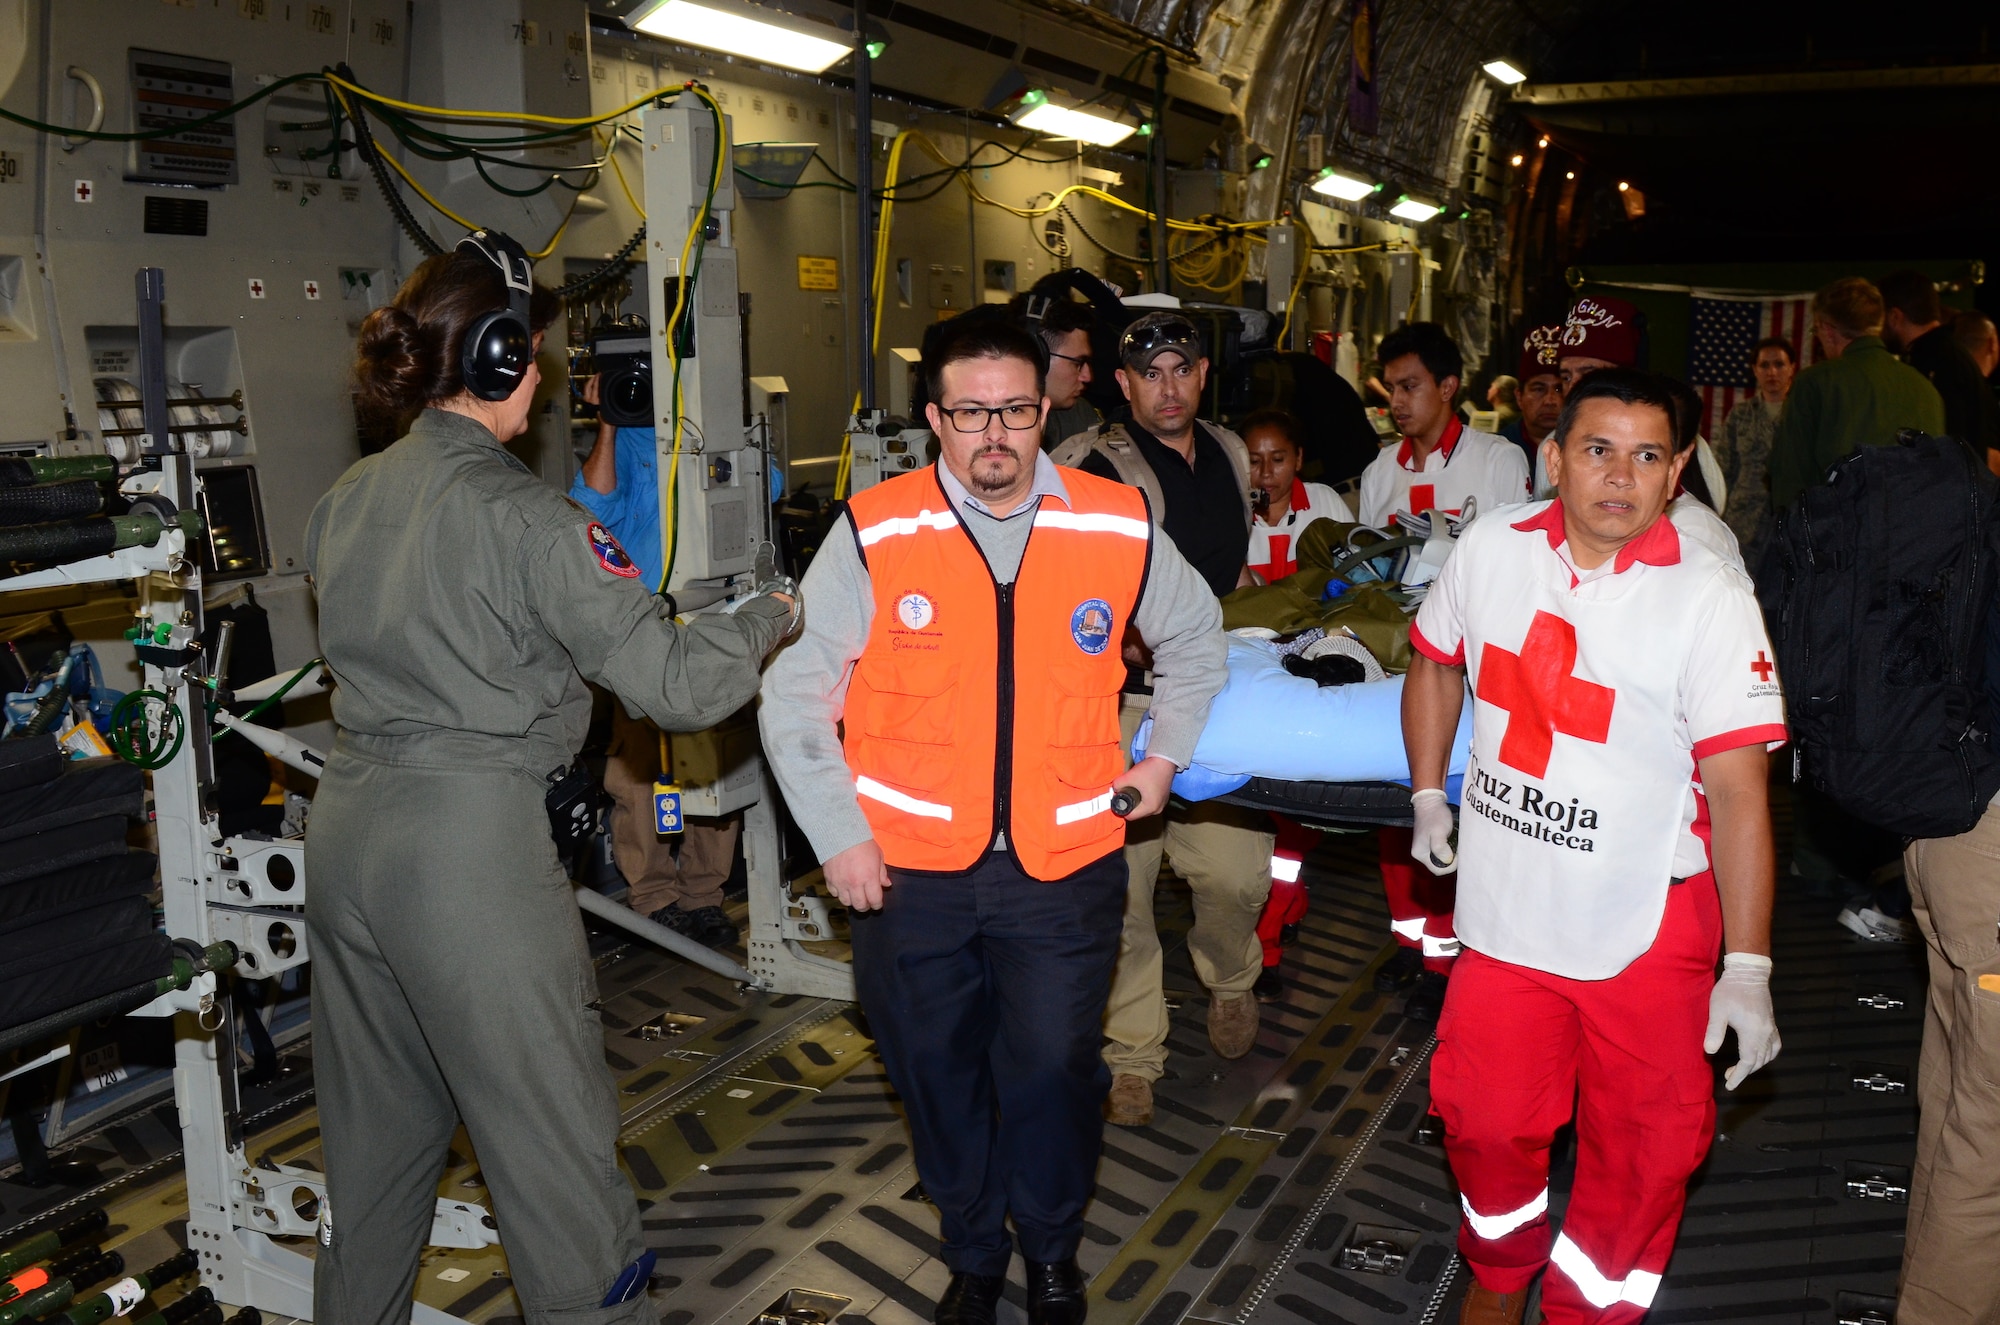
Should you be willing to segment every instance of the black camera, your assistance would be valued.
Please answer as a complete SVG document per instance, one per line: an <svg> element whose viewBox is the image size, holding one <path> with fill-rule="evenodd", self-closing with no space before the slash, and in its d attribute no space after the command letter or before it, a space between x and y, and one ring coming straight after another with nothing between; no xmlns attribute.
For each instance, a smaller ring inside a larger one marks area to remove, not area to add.
<svg viewBox="0 0 2000 1325"><path fill-rule="evenodd" d="M644 319L633 315L597 329L591 341L591 357L599 378L599 418L616 427L654 426L650 331Z"/></svg>

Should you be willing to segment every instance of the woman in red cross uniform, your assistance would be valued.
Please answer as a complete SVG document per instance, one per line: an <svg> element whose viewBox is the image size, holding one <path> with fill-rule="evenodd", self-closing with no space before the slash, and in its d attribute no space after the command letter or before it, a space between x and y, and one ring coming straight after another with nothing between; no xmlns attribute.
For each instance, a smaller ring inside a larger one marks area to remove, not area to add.
<svg viewBox="0 0 2000 1325"><path fill-rule="evenodd" d="M1676 452L1671 400L1660 378L1628 370L1604 370L1577 387L1542 452L1559 497L1478 520L1466 531L1415 620L1403 714L1417 813L1413 852L1458 872L1456 926L1463 946L1440 1020L1431 1085L1465 1212L1458 1245L1477 1278L1461 1316L1468 1325L1518 1325L1531 1281L1544 1270L1542 1310L1556 1324L1636 1321L1650 1305L1672 1252L1688 1180L1708 1150L1715 1118L1712 1054L1734 1028L1739 1057L1725 1079L1730 1090L1778 1052L1769 988L1773 857L1766 793L1767 752L1784 741L1783 707L1758 606L1742 571L1680 533L1664 513L1689 452ZM1454 850L1443 788L1450 742L1470 683L1474 736ZM1558 1232L1548 1200L1549 1145L1574 1109L1578 1147L1576 1180Z"/></svg>

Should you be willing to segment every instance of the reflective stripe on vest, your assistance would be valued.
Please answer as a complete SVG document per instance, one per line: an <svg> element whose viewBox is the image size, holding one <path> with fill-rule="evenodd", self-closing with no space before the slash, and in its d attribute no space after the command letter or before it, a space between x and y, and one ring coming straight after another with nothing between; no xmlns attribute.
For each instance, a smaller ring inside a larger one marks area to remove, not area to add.
<svg viewBox="0 0 2000 1325"><path fill-rule="evenodd" d="M859 801L889 866L950 874L976 867L1004 827L1006 844L1030 877L1060 879L1120 848L1124 823L1110 812L1111 782L1127 766L1119 738L1119 694L1126 674L1119 645L1138 602L1153 532L1142 496L1133 489L1074 470L1061 471L1070 504L1046 497L1031 517L1032 525L1013 585L997 586L978 546L953 513L932 469L903 475L855 494L849 505L875 603L869 637L850 677L844 714L844 749Z"/></svg>

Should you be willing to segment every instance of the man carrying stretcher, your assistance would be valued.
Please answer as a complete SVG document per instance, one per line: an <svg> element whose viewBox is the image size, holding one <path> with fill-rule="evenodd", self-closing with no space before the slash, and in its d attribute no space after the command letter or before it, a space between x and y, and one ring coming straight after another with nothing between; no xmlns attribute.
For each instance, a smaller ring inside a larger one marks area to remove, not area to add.
<svg viewBox="0 0 2000 1325"><path fill-rule="evenodd" d="M1559 495L1470 525L1416 617L1402 713L1417 814L1412 853L1444 870L1461 863L1455 923L1463 948L1444 1003L1430 1083L1465 1212L1458 1245L1476 1275L1460 1319L1467 1325L1519 1325L1531 1281L1547 1266L1542 1312L1560 1325L1636 1321L1649 1307L1673 1248L1688 1179L1707 1153L1715 1121L1710 1054L1735 1030L1739 1055L1725 1082L1733 1090L1780 1048L1768 986L1774 857L1766 796L1767 752L1785 740L1782 697L1752 587L1739 570L1680 533L1664 515L1690 451L1676 452L1671 396L1653 375L1615 368L1587 377L1570 396L1542 455ZM1558 1234L1549 1212L1549 1145L1575 1104L1578 1154L1575 1182ZM1444 789L1448 755L1469 681L1474 732L1455 851Z"/></svg>

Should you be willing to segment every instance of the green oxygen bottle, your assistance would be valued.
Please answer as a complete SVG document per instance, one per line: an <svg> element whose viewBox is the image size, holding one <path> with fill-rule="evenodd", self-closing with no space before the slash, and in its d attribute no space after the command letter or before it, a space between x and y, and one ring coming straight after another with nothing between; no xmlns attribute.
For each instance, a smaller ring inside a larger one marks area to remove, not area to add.
<svg viewBox="0 0 2000 1325"><path fill-rule="evenodd" d="M72 1276L52 1282L0 1307L0 1325L11 1325L59 1310L72 1301L80 1287L86 1287L120 1274L125 1266L122 1256L113 1252L106 1254Z"/></svg>
<svg viewBox="0 0 2000 1325"><path fill-rule="evenodd" d="M61 1318L73 1325L96 1325L113 1317L128 1315L150 1291L196 1271L199 1259L193 1250L185 1250L140 1274L121 1279L103 1291L70 1307Z"/></svg>
<svg viewBox="0 0 2000 1325"><path fill-rule="evenodd" d="M108 1215L102 1208L94 1208L68 1222L12 1245L0 1252L0 1276L10 1276L22 1268L49 1257L64 1246L105 1230L109 1225Z"/></svg>

